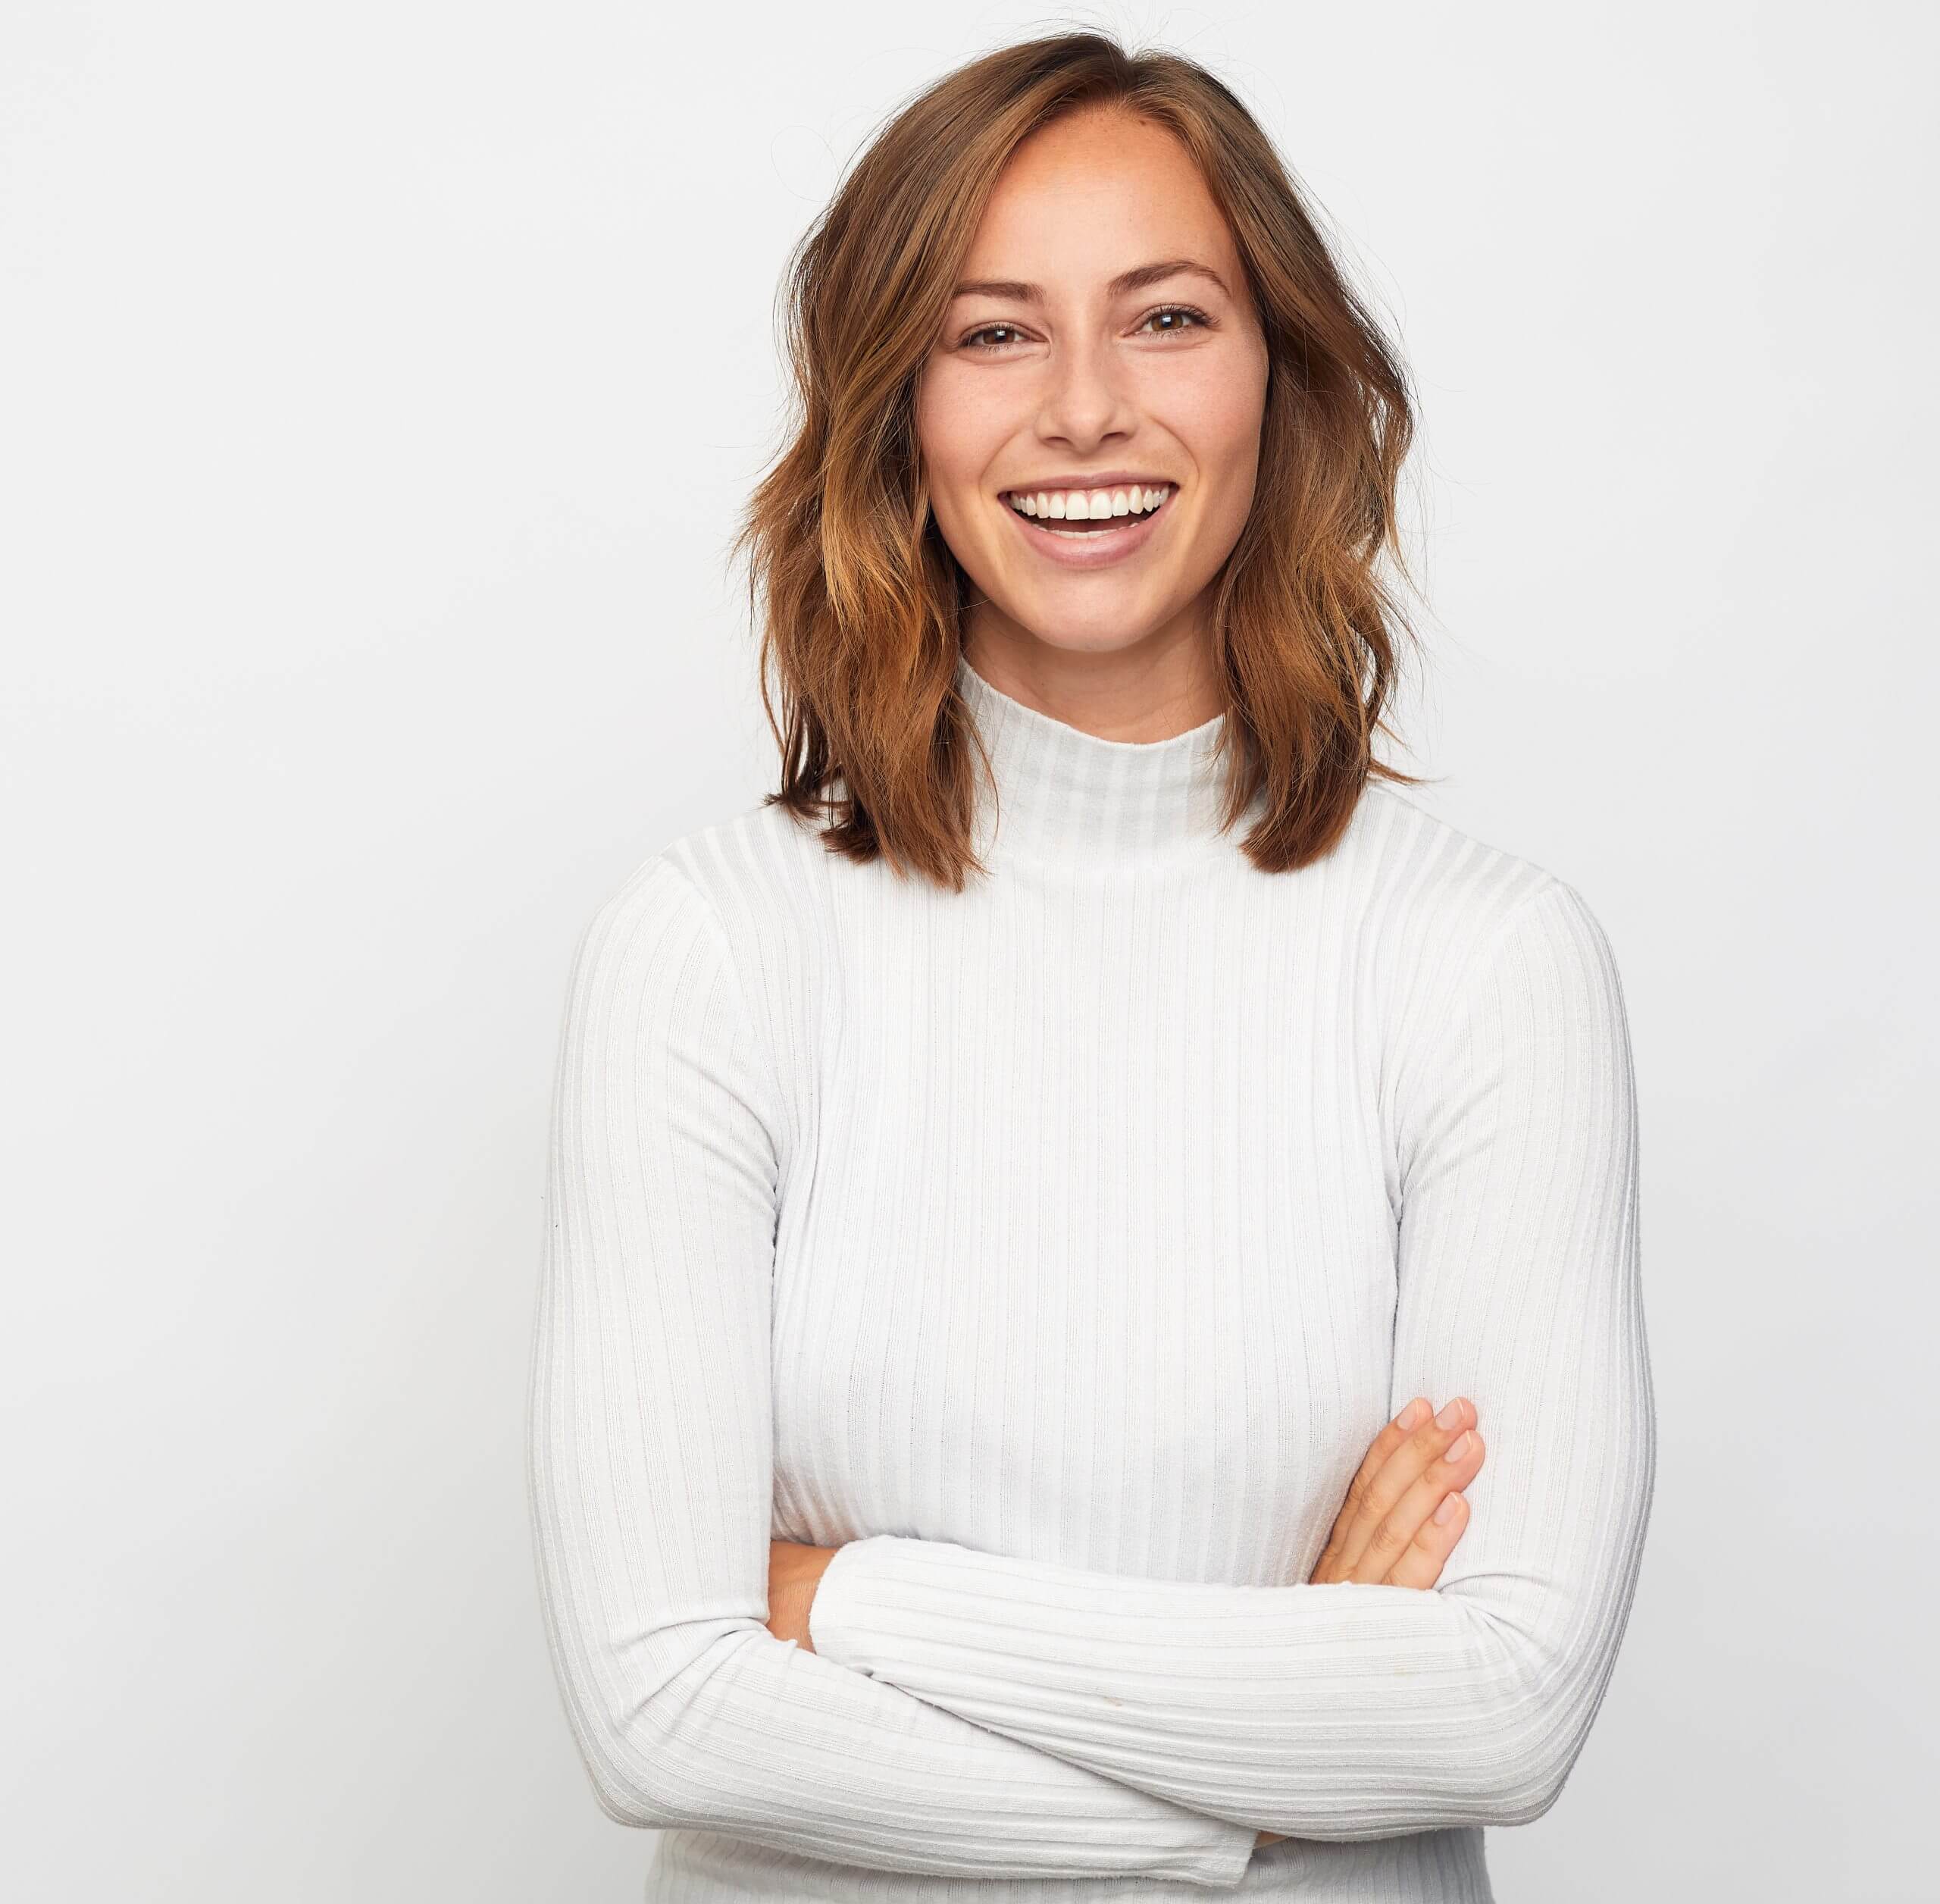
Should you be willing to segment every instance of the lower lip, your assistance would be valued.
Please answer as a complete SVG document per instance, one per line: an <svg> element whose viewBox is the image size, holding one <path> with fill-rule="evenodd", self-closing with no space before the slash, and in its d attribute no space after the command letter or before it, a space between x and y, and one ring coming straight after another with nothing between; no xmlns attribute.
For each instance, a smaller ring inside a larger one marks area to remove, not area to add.
<svg viewBox="0 0 1940 1904"><path fill-rule="evenodd" d="M1038 555L1056 564L1073 569L1090 569L1109 565L1135 553L1147 543L1172 509L1178 492L1175 487L1156 509L1109 528L1058 534L1037 526L1038 519L1026 517L1000 498L997 503Z"/></svg>

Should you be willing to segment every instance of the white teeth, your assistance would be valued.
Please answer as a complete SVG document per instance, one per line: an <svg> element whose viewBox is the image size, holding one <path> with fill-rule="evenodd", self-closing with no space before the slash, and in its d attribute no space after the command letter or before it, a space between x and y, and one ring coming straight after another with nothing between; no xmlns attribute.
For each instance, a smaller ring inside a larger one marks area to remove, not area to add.
<svg viewBox="0 0 1940 1904"><path fill-rule="evenodd" d="M1103 519L1117 515L1146 514L1155 509L1170 493L1171 485L1120 489L1007 493L1009 506L1027 517L1047 519Z"/></svg>

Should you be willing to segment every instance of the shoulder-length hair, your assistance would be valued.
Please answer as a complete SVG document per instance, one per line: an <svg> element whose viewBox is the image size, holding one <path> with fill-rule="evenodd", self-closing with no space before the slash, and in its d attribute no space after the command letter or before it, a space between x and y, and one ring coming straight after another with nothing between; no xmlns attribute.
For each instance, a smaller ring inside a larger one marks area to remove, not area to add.
<svg viewBox="0 0 1940 1904"><path fill-rule="evenodd" d="M913 424L914 396L998 174L1022 140L1058 117L1086 106L1115 106L1171 130L1195 160L1236 241L1270 353L1256 494L1247 521L1214 584L1213 634L1226 696L1225 826L1233 825L1263 787L1262 813L1241 845L1261 871L1296 869L1338 841L1369 777L1418 784L1371 755L1397 676L1397 637L1413 633L1376 568L1385 550L1408 575L1396 525L1395 491L1414 428L1408 374L1331 256L1290 171L1246 106L1206 68L1170 52L1130 54L1108 35L1079 31L1024 42L977 58L931 85L878 132L796 248L786 277L786 341L796 412L788 443L753 493L729 555L749 554L749 603L760 623L761 697L782 756L782 785L762 803L832 820L822 833L829 850L920 872L953 891L983 866L973 851L975 722L955 686L965 581L933 518Z"/></svg>

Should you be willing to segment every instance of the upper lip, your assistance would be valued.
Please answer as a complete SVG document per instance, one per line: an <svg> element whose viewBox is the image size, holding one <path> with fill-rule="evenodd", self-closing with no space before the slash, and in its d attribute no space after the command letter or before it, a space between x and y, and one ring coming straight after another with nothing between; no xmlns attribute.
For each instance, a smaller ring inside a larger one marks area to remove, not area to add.
<svg viewBox="0 0 1940 1904"><path fill-rule="evenodd" d="M1141 472L1118 471L1085 475L1060 476L1020 482L1006 487L999 493L1004 495L1103 490L1135 485L1147 487L1177 487L1172 478Z"/></svg>

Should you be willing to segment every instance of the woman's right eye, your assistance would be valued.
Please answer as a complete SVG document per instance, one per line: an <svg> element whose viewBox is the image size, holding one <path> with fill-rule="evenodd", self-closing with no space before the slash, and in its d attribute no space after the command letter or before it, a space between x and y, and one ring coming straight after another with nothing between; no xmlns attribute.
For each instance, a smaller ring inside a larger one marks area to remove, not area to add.
<svg viewBox="0 0 1940 1904"><path fill-rule="evenodd" d="M965 335L959 341L959 348L986 351L1002 348L1000 345L982 344L974 342L976 339L998 331L1015 333L1017 327L1004 324L993 324L981 327Z"/></svg>

